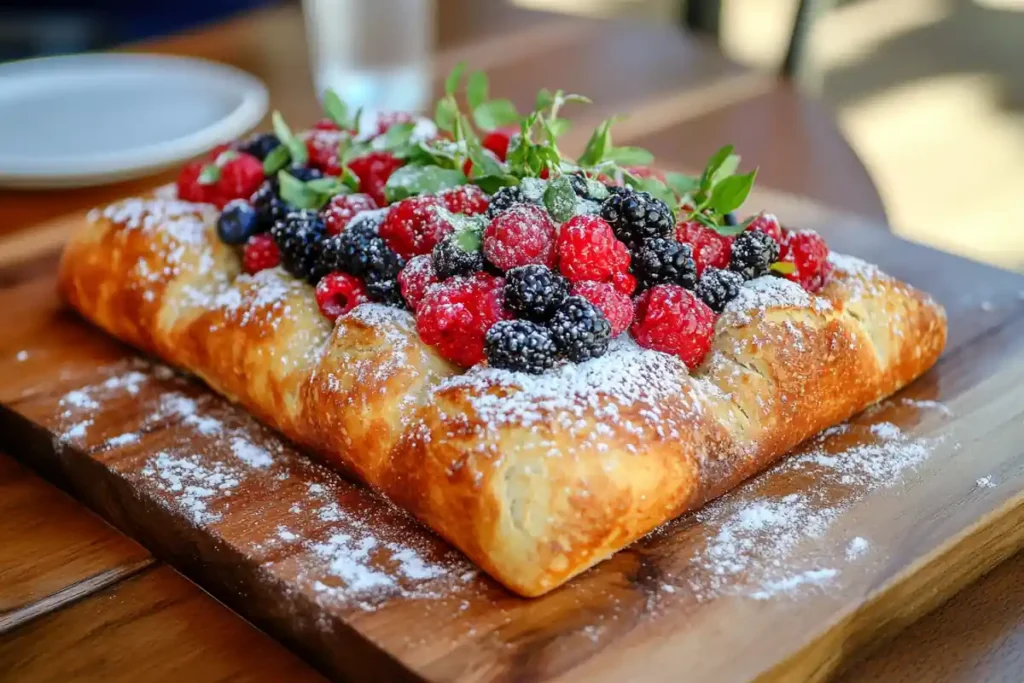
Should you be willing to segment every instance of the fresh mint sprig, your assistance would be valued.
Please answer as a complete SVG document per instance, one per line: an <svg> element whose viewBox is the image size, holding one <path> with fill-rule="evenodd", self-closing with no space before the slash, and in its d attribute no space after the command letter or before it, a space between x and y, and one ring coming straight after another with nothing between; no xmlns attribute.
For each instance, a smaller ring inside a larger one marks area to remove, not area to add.
<svg viewBox="0 0 1024 683"><path fill-rule="evenodd" d="M295 207L303 209L319 210L334 196L340 194L350 194L353 190L351 184L342 178L328 176L304 182L284 171L279 171L277 175L281 199Z"/></svg>

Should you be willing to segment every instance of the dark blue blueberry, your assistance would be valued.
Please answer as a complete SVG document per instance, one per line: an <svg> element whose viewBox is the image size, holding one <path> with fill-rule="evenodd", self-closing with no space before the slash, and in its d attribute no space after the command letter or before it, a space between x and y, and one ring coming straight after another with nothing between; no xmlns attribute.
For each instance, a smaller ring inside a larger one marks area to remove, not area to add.
<svg viewBox="0 0 1024 683"><path fill-rule="evenodd" d="M737 225L738 221L736 214L734 212L730 212L724 215L724 221L725 225L732 226Z"/></svg>
<svg viewBox="0 0 1024 683"><path fill-rule="evenodd" d="M321 178L323 177L323 173L315 168L300 166L292 166L286 169L285 169L288 174L297 179L304 182Z"/></svg>
<svg viewBox="0 0 1024 683"><path fill-rule="evenodd" d="M256 210L249 204L243 201L233 201L226 206L218 219L217 226L217 233L222 242L231 245L242 245L253 235L259 232L260 222Z"/></svg>
<svg viewBox="0 0 1024 683"><path fill-rule="evenodd" d="M256 157L263 161L269 153L279 146L280 142L276 135L272 133L254 134L240 143L239 148L240 151Z"/></svg>

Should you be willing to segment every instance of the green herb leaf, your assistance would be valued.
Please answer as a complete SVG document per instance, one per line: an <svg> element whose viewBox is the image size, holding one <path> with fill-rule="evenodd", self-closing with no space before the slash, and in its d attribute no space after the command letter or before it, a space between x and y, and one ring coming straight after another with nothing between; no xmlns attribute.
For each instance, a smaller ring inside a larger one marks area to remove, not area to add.
<svg viewBox="0 0 1024 683"><path fill-rule="evenodd" d="M664 201L668 206L672 206L675 202L675 196L671 189L657 178L647 177L640 177L626 173L624 180L627 185L641 191L649 193L652 197Z"/></svg>
<svg viewBox="0 0 1024 683"><path fill-rule="evenodd" d="M543 200L549 214L558 222L563 222L575 215L577 206L577 197L567 176L562 175L556 178L549 183L544 193Z"/></svg>
<svg viewBox="0 0 1024 683"><path fill-rule="evenodd" d="M445 189L457 186L468 182L465 176L460 169L446 169L435 166L410 166L406 165L396 170L390 177L385 185L384 192L386 199L391 203L412 196L423 194L433 194Z"/></svg>
<svg viewBox="0 0 1024 683"><path fill-rule="evenodd" d="M305 183L284 171L280 171L278 175L279 191L282 200L298 208L319 210L329 198L320 193L307 187Z"/></svg>
<svg viewBox="0 0 1024 683"><path fill-rule="evenodd" d="M469 77L467 83L466 98L471 111L473 111L480 107L487 101L489 89L487 75L482 71L475 71Z"/></svg>
<svg viewBox="0 0 1024 683"><path fill-rule="evenodd" d="M571 127L571 121L559 118L547 121L547 126L555 138L563 136Z"/></svg>
<svg viewBox="0 0 1024 683"><path fill-rule="evenodd" d="M283 145L278 145L265 158L263 164L264 176L271 176L288 166L290 159L290 152L287 146Z"/></svg>
<svg viewBox="0 0 1024 683"><path fill-rule="evenodd" d="M735 236L745 231L750 224L755 220L756 216L748 219L736 225L720 225L716 224L711 227L722 236Z"/></svg>
<svg viewBox="0 0 1024 683"><path fill-rule="evenodd" d="M715 152L708 161L700 180L700 188L702 191L709 192L713 186L712 180L715 174L725 161L732 153L734 149L732 145L725 145Z"/></svg>
<svg viewBox="0 0 1024 683"><path fill-rule="evenodd" d="M454 131L455 123L457 116L457 108L453 99L447 97L438 101L435 110L434 120L439 129L450 133Z"/></svg>
<svg viewBox="0 0 1024 683"><path fill-rule="evenodd" d="M358 192L360 187L360 178L347 166L342 167L342 174L340 178L341 182L353 192Z"/></svg>
<svg viewBox="0 0 1024 683"><path fill-rule="evenodd" d="M467 138L467 149L472 165L471 175L476 176L486 176L499 175L503 174L503 170L499 162L497 161L485 151L477 138L474 136L471 138Z"/></svg>
<svg viewBox="0 0 1024 683"><path fill-rule="evenodd" d="M700 185L700 179L680 173L671 172L666 174L666 179L668 187L680 197L691 193L697 190Z"/></svg>
<svg viewBox="0 0 1024 683"><path fill-rule="evenodd" d="M615 119L607 119L600 124L595 130L586 144L583 154L579 157L578 162L581 167L590 167L595 166L604 160L608 152L612 148L610 132L610 127Z"/></svg>
<svg viewBox="0 0 1024 683"><path fill-rule="evenodd" d="M770 266L769 270L783 275L796 273L796 266L793 262L777 261Z"/></svg>
<svg viewBox="0 0 1024 683"><path fill-rule="evenodd" d="M196 181L201 185L211 185L216 183L221 177L221 167L214 163L215 164L208 164L203 167Z"/></svg>
<svg viewBox="0 0 1024 683"><path fill-rule="evenodd" d="M416 124L412 122L394 124L381 136L373 140L372 147L374 150L381 151L400 152L410 147L410 142L412 134Z"/></svg>
<svg viewBox="0 0 1024 683"><path fill-rule="evenodd" d="M739 155L734 154L730 154L713 174L711 178L711 182L712 188L726 178L734 174L738 168L741 159Z"/></svg>
<svg viewBox="0 0 1024 683"><path fill-rule="evenodd" d="M454 96L457 90L466 66L466 62L458 62L447 77L445 81L445 92L449 97Z"/></svg>
<svg viewBox="0 0 1024 683"><path fill-rule="evenodd" d="M304 142L295 137L279 112L275 111L272 116L273 129L281 143L287 147L290 153L292 163L299 165L305 164L308 159L308 153Z"/></svg>
<svg viewBox="0 0 1024 683"><path fill-rule="evenodd" d="M347 129L351 127L351 122L348 116L348 110L347 106L333 89L328 88L324 91L323 98L323 104L324 110L330 120L343 129Z"/></svg>
<svg viewBox="0 0 1024 683"><path fill-rule="evenodd" d="M757 169L747 174L730 176L724 179L714 186L709 203L709 205L715 212L723 215L736 210L741 206L747 197L752 187L757 174Z"/></svg>
<svg viewBox="0 0 1024 683"><path fill-rule="evenodd" d="M482 237L483 225L473 225L462 227L457 229L453 238L459 248L468 253L477 252L481 250L482 246Z"/></svg>
<svg viewBox="0 0 1024 683"><path fill-rule="evenodd" d="M471 178L471 182L476 185L489 194L492 194L502 187L519 185L520 180L516 176L509 174L502 174L498 175L489 175Z"/></svg>
<svg viewBox="0 0 1024 683"><path fill-rule="evenodd" d="M481 130L488 131L494 130L502 127L514 125L519 122L520 118L513 103L506 99L498 99L485 102L472 111L473 121Z"/></svg>
<svg viewBox="0 0 1024 683"><path fill-rule="evenodd" d="M615 147L607 151L604 159L623 166L638 166L647 165L653 162L654 156L652 153L645 149L637 147L626 146L624 147Z"/></svg>
<svg viewBox="0 0 1024 683"><path fill-rule="evenodd" d="M554 96L550 91L545 88L538 91L535 102L534 111L541 111L550 107L554 101Z"/></svg>
<svg viewBox="0 0 1024 683"><path fill-rule="evenodd" d="M591 104L592 100L586 96L575 94L566 94L561 98L564 103L574 103Z"/></svg>

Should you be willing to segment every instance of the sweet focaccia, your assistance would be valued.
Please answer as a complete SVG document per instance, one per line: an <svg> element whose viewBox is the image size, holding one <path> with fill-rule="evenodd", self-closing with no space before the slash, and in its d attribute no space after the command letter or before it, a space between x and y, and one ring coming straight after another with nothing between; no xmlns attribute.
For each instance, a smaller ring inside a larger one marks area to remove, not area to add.
<svg viewBox="0 0 1024 683"><path fill-rule="evenodd" d="M728 215L744 177L716 172L716 160L689 191L670 192L637 169L621 169L597 152L575 165L530 152L532 118L504 156L494 152L505 189L479 192L497 176L459 126L450 164L451 137L411 140L422 123L392 119L367 135L334 108L335 123L295 137L281 125L274 140L261 136L203 163L218 169L186 168L176 187L95 211L72 237L63 255L58 284L65 299L91 321L127 343L194 374L320 458L384 494L454 544L502 584L527 597L543 594L681 513L692 510L764 468L805 439L898 390L934 364L946 341L945 313L930 297L854 258L829 253L816 235L786 231L767 213L733 228ZM433 198L415 183L427 176L455 180ZM337 155L319 153L326 130ZM490 169L464 175L464 149L475 167ZM240 156L251 168L228 172ZM292 166L273 175L280 159Z"/></svg>

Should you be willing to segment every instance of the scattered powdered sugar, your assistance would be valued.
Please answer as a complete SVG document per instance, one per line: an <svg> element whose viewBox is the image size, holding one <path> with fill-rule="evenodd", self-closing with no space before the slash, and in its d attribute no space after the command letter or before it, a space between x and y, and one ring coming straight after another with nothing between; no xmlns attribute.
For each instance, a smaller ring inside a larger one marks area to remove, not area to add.
<svg viewBox="0 0 1024 683"><path fill-rule="evenodd" d="M528 202L533 204L540 205L544 204L544 195L549 184L548 181L538 178L524 178L518 187L522 193L523 198Z"/></svg>
<svg viewBox="0 0 1024 683"><path fill-rule="evenodd" d="M29 352L25 350L22 350L17 352L15 356L15 360L20 363L21 362L25 362L29 357Z"/></svg>
<svg viewBox="0 0 1024 683"><path fill-rule="evenodd" d="M182 456L167 452L160 452L148 461L141 474L159 483L164 491L173 494L172 505L178 509L195 524L206 524L218 521L222 515L209 511L209 505L215 497L227 493L238 486L240 481L236 475L220 463L204 464L200 455Z"/></svg>
<svg viewBox="0 0 1024 683"><path fill-rule="evenodd" d="M240 460L249 466L255 468L267 468L273 464L273 459L270 453L263 448L240 436L237 436L231 439L231 449L233 454Z"/></svg>
<svg viewBox="0 0 1024 683"><path fill-rule="evenodd" d="M298 539L299 536L286 527L282 526L277 526L277 535L279 539L285 542L292 542Z"/></svg>
<svg viewBox="0 0 1024 683"><path fill-rule="evenodd" d="M108 448L117 448L140 442L139 441L140 437L137 433L131 432L112 437L105 442L104 446Z"/></svg>
<svg viewBox="0 0 1024 683"><path fill-rule="evenodd" d="M64 395L60 402L60 406L70 406L74 408L86 410L94 409L100 406L87 392L79 390L73 390Z"/></svg>
<svg viewBox="0 0 1024 683"><path fill-rule="evenodd" d="M899 438L902 434L902 430L894 424L889 422L882 422L871 425L870 430L874 435L882 439L890 440Z"/></svg>
<svg viewBox="0 0 1024 683"><path fill-rule="evenodd" d="M183 422L186 425L194 427L198 433L206 436L210 436L221 433L225 428L224 424L218 419L213 417L198 415L193 413L186 416Z"/></svg>
<svg viewBox="0 0 1024 683"><path fill-rule="evenodd" d="M808 570L776 580L765 581L761 589L750 594L751 597L757 600L767 600L779 594L791 593L807 585L820 585L832 579L838 574L838 570L829 568L827 569L814 569Z"/></svg>
<svg viewBox="0 0 1024 683"><path fill-rule="evenodd" d="M978 488L993 488L997 486L990 474L984 477L977 479L975 483Z"/></svg>
<svg viewBox="0 0 1024 683"><path fill-rule="evenodd" d="M913 407L922 410L937 411L947 416L951 416L952 412L950 408L944 404L940 402L932 400L926 400L906 398L902 398L899 402L903 405Z"/></svg>
<svg viewBox="0 0 1024 683"><path fill-rule="evenodd" d="M739 294L726 305L723 313L730 314L740 323L747 324L751 321L751 314L771 308L811 308L820 313L832 308L828 300L810 294L798 284L787 279L771 276L764 276L747 282L739 289Z"/></svg>
<svg viewBox="0 0 1024 683"><path fill-rule="evenodd" d="M847 546L845 554L847 560L853 560L865 554L869 548L869 542L864 538L860 536L853 538Z"/></svg>

